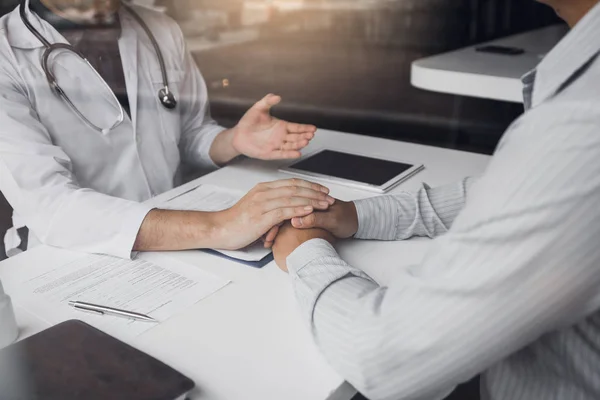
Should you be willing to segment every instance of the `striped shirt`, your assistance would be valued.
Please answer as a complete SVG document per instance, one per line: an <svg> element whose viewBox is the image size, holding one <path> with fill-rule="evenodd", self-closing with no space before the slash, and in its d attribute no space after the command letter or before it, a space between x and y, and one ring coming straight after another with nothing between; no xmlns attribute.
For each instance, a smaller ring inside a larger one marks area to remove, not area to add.
<svg viewBox="0 0 600 400"><path fill-rule="evenodd" d="M362 271L344 262L328 242L318 239L305 242L288 257L287 263L302 314L308 323L317 343L332 366L360 391L372 400L433 399L445 397L454 387L482 372L482 398L497 400L600 400L600 59L600 5L595 6L542 61L525 86L527 111L508 128L483 176L436 189L424 186L417 193L378 197L355 202L359 220L358 239L398 240L420 235L435 238L423 262L402 270L383 288Z"/></svg>

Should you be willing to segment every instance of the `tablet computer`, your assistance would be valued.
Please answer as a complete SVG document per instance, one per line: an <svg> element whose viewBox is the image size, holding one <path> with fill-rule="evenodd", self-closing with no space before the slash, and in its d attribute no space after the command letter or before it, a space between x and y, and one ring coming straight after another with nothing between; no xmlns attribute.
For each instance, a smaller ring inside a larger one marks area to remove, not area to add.
<svg viewBox="0 0 600 400"><path fill-rule="evenodd" d="M423 169L423 165L417 165L409 163L389 160L367 155L344 152L327 149L323 149L307 155L290 165L279 170L308 179L316 179L381 193L385 192L404 181Z"/></svg>

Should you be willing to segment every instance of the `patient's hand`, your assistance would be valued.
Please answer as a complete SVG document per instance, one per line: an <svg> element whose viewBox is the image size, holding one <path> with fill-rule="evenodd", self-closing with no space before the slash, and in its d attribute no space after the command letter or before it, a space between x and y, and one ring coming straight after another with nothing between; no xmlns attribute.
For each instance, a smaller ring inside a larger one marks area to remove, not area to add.
<svg viewBox="0 0 600 400"><path fill-rule="evenodd" d="M298 247L309 240L318 238L327 240L331 243L335 243L335 239L328 231L321 229L306 229L300 230L293 227L287 222L281 226L275 240L273 247L273 252L275 261L281 270L287 272L286 258Z"/></svg>
<svg viewBox="0 0 600 400"><path fill-rule="evenodd" d="M326 211L316 211L306 216L293 218L291 221L293 227L300 229L322 228L330 232L336 237L342 239L349 238L356 234L358 227L358 218L356 208L353 202L347 202L336 200L334 204Z"/></svg>
<svg viewBox="0 0 600 400"><path fill-rule="evenodd" d="M335 203L330 206L326 211L320 211L316 210L312 213L306 216L291 219L292 226L298 229L305 229L320 228L326 230L333 234L336 238L345 239L353 236L358 231L358 221L357 212L354 203L335 200ZM279 232L280 224L270 229L262 238L265 248L271 248Z"/></svg>

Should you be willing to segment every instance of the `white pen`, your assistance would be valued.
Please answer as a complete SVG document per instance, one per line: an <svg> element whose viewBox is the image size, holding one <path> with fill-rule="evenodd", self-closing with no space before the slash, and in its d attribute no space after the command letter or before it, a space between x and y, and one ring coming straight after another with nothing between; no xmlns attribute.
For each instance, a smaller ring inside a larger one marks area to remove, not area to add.
<svg viewBox="0 0 600 400"><path fill-rule="evenodd" d="M77 301L69 301L68 304L77 310L92 313L99 315L107 315L131 319L140 321L158 323L159 321L149 316L140 313L124 310L114 308L100 305Z"/></svg>

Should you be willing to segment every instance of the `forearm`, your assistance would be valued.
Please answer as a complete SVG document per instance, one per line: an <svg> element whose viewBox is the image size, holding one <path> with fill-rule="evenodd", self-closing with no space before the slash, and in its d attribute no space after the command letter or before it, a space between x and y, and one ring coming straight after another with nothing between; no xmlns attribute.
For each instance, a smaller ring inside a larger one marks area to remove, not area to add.
<svg viewBox="0 0 600 400"><path fill-rule="evenodd" d="M218 213L210 212L166 210L154 209L148 213L141 226L137 235L133 249L135 251L171 251L214 247L216 243L216 237L218 233L218 226L216 219Z"/></svg>
<svg viewBox="0 0 600 400"><path fill-rule="evenodd" d="M402 399L435 400L444 398L453 390L456 385L472 376L470 365L464 366L454 362L445 349L439 349L440 355L433 354L438 343L433 342L437 339L431 332L424 330L421 322L427 315L412 315L410 306L398 311L401 316L397 319L391 318L384 310L391 305L384 306L387 288L379 286L369 279L353 275L347 275L328 288L322 293L314 310L312 330L318 346L332 365L350 382L371 400L397 400ZM442 364L453 363L456 369L445 371L431 366L437 363ZM441 319L437 325L442 330L445 319ZM376 318L377 313L384 313L384 318ZM414 324L413 328L405 328L405 324Z"/></svg>
<svg viewBox="0 0 600 400"><path fill-rule="evenodd" d="M414 193L404 192L397 195L382 196L355 201L359 225L355 237L361 239L396 240L401 240L416 236L436 237L447 232L456 217L464 207L470 187L475 180L474 178L466 178L459 182L435 188L430 188L426 185Z"/></svg>
<svg viewBox="0 0 600 400"><path fill-rule="evenodd" d="M332 366L347 380L370 399L396 400L405 398L430 400L444 397L452 388L428 390L427 383L431 381L428 371L418 368L411 362L420 356L422 347L428 340L417 335L406 337L402 328L405 323L417 323L418 314L404 321L389 318L389 304L384 311L381 306L386 297L387 289L380 286L363 272L350 266L338 257L334 249L323 240L313 240L298 248L287 260L295 291L304 319L308 322L318 346ZM406 314L412 307L407 306L401 314ZM418 346L414 344L415 340L423 342ZM405 342L398 347L398 340Z"/></svg>

